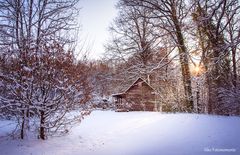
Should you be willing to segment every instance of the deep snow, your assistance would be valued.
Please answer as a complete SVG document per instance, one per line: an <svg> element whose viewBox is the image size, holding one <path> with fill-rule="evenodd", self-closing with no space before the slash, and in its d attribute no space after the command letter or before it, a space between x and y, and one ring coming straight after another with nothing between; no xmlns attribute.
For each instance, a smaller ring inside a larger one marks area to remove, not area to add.
<svg viewBox="0 0 240 155"><path fill-rule="evenodd" d="M12 140L9 138L4 137L14 126L11 121L0 121L0 155L6 155L77 155L93 154L130 155L203 155L217 154L228 155L240 155L240 117L213 116L193 114L165 114L154 112L127 112L99 111L95 111L84 119L82 123L76 125L69 134L61 137L52 137L45 141L35 139L23 140Z"/></svg>

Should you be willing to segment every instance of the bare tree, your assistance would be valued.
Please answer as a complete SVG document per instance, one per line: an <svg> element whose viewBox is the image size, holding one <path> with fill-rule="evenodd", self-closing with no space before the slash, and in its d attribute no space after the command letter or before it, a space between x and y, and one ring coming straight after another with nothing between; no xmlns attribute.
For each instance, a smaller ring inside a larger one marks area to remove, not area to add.
<svg viewBox="0 0 240 155"><path fill-rule="evenodd" d="M191 77L189 67L189 59L188 52L185 41L184 40L184 35L183 31L184 27L184 19L185 21L187 14L188 16L188 9L187 9L185 1L179 0L145 0L139 0L135 1L131 0L124 0L124 1L126 5L142 7L146 9L150 12L152 12L152 15L147 18L153 19L157 19L158 23L153 23L154 27L156 27L163 30L164 34L169 36L169 37L174 45L174 46L178 48L181 67L182 73L183 81L185 96L185 100L186 108L188 111L192 111L193 107L192 89L191 86Z"/></svg>
<svg viewBox="0 0 240 155"><path fill-rule="evenodd" d="M160 42L159 38L160 34L158 29L151 24L150 19L146 18L152 13L145 9L137 6L126 6L123 1L119 1L117 8L119 10L119 14L110 28L110 32L112 35L112 39L109 44L106 45L106 50L108 51L106 55L112 60L116 60L121 63L126 63L128 67L131 66L131 69L127 72L132 72L133 78L136 78L136 75L141 75L145 77L149 74L150 69L148 67L151 60ZM135 69L135 74L133 73Z"/></svg>
<svg viewBox="0 0 240 155"><path fill-rule="evenodd" d="M74 20L79 11L75 6L79 0L68 1L70 0L57 1L37 0L18 0L14 1L10 0L1 0L0 7L1 11L0 16L0 22L1 20L0 29L1 39L0 46L8 45L12 48L17 49L15 48L22 49L18 52L20 52L27 48L37 47L38 45L48 43L52 41L57 41L65 44L74 41L69 37L67 37L70 29L76 29L76 23Z"/></svg>
<svg viewBox="0 0 240 155"><path fill-rule="evenodd" d="M237 103L237 97L231 98L232 95L228 96L232 85L231 73L230 64L230 51L232 51L233 61L233 70L236 70L235 61L235 50L239 43L239 28L234 24L236 19L237 12L240 10L239 6L238 1L233 0L229 1L224 0L218 1L213 0L211 1L194 1L195 7L195 11L193 14L193 18L197 25L197 28L200 44L202 51L202 61L205 67L206 72L206 77L208 88L209 95L208 100L208 113L229 114L234 113L232 109L237 109L236 105ZM233 85L237 86L236 85L236 71L234 75Z"/></svg>
<svg viewBox="0 0 240 155"><path fill-rule="evenodd" d="M233 78L232 78L234 86L237 87L238 80L237 65L237 59L239 58L240 34L240 24L239 26L240 21L240 17L239 15L240 11L239 6L240 6L239 1L232 1L231 3L233 4L229 5L228 9L225 14L226 22L228 22L226 29L224 31L226 38L225 40L229 47L229 49L231 52L231 57L232 55L231 61L232 59L232 64Z"/></svg>
<svg viewBox="0 0 240 155"><path fill-rule="evenodd" d="M82 64L77 65L73 53L71 46L75 39L71 37L73 32L77 30L78 26L75 20L79 10L75 7L78 0L26 0L0 0L0 40L1 58L4 58L4 63L1 64L1 87L8 92L0 97L1 108L14 113L21 122L21 138L24 138L26 130L29 126L29 119L38 116L39 124L39 137L45 140L47 131L57 130L62 127L67 118L66 115L73 107L79 104L82 105L88 101L90 97L90 92L89 83L86 72L86 66Z"/></svg>

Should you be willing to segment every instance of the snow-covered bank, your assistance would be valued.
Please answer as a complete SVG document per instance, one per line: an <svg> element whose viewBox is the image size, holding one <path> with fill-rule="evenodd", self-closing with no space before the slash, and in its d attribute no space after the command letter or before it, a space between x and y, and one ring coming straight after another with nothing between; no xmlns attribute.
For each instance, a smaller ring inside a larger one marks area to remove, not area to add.
<svg viewBox="0 0 240 155"><path fill-rule="evenodd" d="M15 140L6 140L6 138L0 138L0 154L17 155L17 154L26 155L74 155L97 154L128 155L132 154L141 155L172 155L185 154L189 155L216 154L240 154L240 117L209 116L205 115L189 114L164 114L152 112L136 112L118 113L111 111L95 111L80 124L76 125L68 135L61 137L52 137L45 141L35 139L31 139L27 141ZM0 121L0 135L3 136L6 132L6 124L11 122L7 122ZM5 125L4 130L1 127ZM11 125L8 130L13 127Z"/></svg>

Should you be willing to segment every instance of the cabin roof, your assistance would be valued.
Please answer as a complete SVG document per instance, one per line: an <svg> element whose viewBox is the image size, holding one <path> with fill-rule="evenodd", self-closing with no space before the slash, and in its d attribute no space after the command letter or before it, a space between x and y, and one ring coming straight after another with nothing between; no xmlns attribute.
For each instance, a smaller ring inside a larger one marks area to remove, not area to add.
<svg viewBox="0 0 240 155"><path fill-rule="evenodd" d="M140 77L136 79L125 91L125 93L131 89L136 83L138 83L139 80L143 81L146 85L147 83L147 87L148 86L153 90L155 91L155 89L147 82Z"/></svg>
<svg viewBox="0 0 240 155"><path fill-rule="evenodd" d="M150 84L140 77L136 79L124 92L115 94L113 94L111 95L116 97L119 96L119 97L124 95L137 83L138 83L139 80L143 81L146 85L147 83L147 87L148 85L150 89L151 88L155 93L156 91L155 90Z"/></svg>
<svg viewBox="0 0 240 155"><path fill-rule="evenodd" d="M121 96L125 95L124 91L123 93L112 94L113 97L123 97Z"/></svg>

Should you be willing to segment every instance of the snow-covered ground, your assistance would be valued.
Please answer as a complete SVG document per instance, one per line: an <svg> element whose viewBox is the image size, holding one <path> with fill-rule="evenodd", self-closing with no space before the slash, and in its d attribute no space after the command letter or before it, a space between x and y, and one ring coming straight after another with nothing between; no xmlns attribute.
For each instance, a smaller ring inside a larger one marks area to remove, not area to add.
<svg viewBox="0 0 240 155"><path fill-rule="evenodd" d="M153 112L121 112L119 113L111 111L94 111L81 123L75 126L68 135L60 137L52 137L45 141L35 139L23 140L14 140L4 137L11 128L15 128L11 121L0 121L0 154L3 155L83 155L89 154L120 155L200 155L218 154L225 155L240 155L240 117L234 117L214 116L191 114L164 114Z"/></svg>

